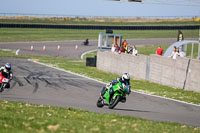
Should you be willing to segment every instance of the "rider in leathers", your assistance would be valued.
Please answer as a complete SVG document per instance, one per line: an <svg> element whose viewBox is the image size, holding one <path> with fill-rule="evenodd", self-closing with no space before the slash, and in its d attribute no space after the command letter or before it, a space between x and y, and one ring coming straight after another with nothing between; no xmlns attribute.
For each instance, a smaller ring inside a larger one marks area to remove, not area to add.
<svg viewBox="0 0 200 133"><path fill-rule="evenodd" d="M124 73L121 78L117 78L116 80L112 80L111 82L106 85L106 87L102 88L101 93L102 98L103 96L108 89L110 88L110 93L109 91L110 95L113 95L114 94L113 87L115 85L118 83L119 83L119 80L122 84L122 86L130 85L130 75L128 73ZM126 99L123 99L122 102L126 102ZM130 90L129 95L131 91L132 90Z"/></svg>
<svg viewBox="0 0 200 133"><path fill-rule="evenodd" d="M12 79L13 78L13 74L11 70L11 64L10 63L6 63L5 65L0 68L0 72L2 73L2 77L3 75L4 77L9 79L9 81L5 86L5 88L10 88L10 83L9 83Z"/></svg>

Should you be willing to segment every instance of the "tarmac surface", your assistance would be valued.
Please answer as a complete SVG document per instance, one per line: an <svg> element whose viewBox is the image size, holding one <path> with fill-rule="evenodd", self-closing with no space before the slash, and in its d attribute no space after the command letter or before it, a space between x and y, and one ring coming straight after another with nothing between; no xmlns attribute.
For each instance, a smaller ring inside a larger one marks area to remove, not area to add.
<svg viewBox="0 0 200 133"><path fill-rule="evenodd" d="M74 40L72 41L62 41L46 42L48 41L42 42L4 42L0 43L0 49L9 49L16 50L20 49L19 54L22 55L28 55L47 56L52 56L57 57L57 56L61 57L74 58L80 58L83 53L88 51L97 49L98 43L98 41L96 40L89 40L89 45L87 46L81 45L82 41L78 40ZM153 38L151 39L127 39L127 43L128 41L129 45L133 45L133 44L137 46L146 45L154 45L161 44L159 45L166 44L171 44L175 42L176 42L176 38L159 38L155 39ZM59 44L60 48L60 50L57 50ZM43 51L43 47L45 46L45 51ZM33 46L32 52L31 50L31 46ZM76 48L77 46L77 50Z"/></svg>
<svg viewBox="0 0 200 133"><path fill-rule="evenodd" d="M4 92L0 93L0 99L4 100L15 101L22 101L28 103L49 105L67 107L71 107L94 112L107 113L117 113L123 115L134 116L151 120L156 121L160 121L177 122L183 124L190 125L196 127L200 127L200 106L197 106L174 101L147 95L132 92L127 98L127 103L119 103L113 111L106 106L102 108L96 108L96 102L100 93L100 89L104 84L96 81L66 72L42 65L25 59L7 58L0 58L0 66L7 62L11 63L13 67L12 68L14 74L14 78L11 82L11 89L5 89Z"/></svg>

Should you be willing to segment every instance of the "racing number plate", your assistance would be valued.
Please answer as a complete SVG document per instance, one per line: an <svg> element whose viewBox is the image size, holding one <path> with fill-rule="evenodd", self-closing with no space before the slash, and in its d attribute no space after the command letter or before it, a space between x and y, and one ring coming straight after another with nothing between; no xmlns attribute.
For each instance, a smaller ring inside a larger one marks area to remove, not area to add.
<svg viewBox="0 0 200 133"><path fill-rule="evenodd" d="M2 81L7 83L9 80L9 79L4 78Z"/></svg>

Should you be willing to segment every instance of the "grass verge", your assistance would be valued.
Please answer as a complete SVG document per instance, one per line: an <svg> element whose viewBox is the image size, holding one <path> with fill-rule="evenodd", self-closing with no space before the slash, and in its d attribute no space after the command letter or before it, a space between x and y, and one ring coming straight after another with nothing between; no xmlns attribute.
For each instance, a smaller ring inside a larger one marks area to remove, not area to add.
<svg viewBox="0 0 200 133"><path fill-rule="evenodd" d="M175 123L159 122L150 121L138 118L125 116L121 116L116 114L105 114L95 113L68 108L37 105L28 104L17 102L0 101L0 132L5 133L28 133L26 132L33 133L49 133L53 132L58 133L66 133L64 132L71 133L101 133L99 132L118 133L122 132L125 133L133 132L140 133L183 133L199 133L200 129L188 126Z"/></svg>
<svg viewBox="0 0 200 133"><path fill-rule="evenodd" d="M66 29L49 29L29 28L0 28L0 42L15 42L34 41L49 41L76 40L83 40L87 38L89 38L89 40L93 40L93 39L97 40L100 32L105 32L105 30L86 30ZM176 38L177 36L177 30L114 30L114 33L123 35L124 40L125 39L138 38ZM182 30L183 33L185 38L198 38L199 32L198 30Z"/></svg>
<svg viewBox="0 0 200 133"><path fill-rule="evenodd" d="M147 20L143 20L143 22L127 22L127 18L126 20L115 19L111 20L110 21L105 19L103 22L94 21L82 20L81 19L77 20L69 20L59 19L54 18L53 20L50 18L45 18L38 19L40 18L30 19L21 19L23 18L15 19L11 19L2 18L0 21L2 23L20 24L59 24L70 25L68 24L75 25L114 25L118 26L120 25L124 26L131 25L146 25L150 26L155 25L174 25L199 25L200 23L200 22L196 21L172 21L168 20L168 21L159 22L159 20L156 22L149 22L147 18Z"/></svg>

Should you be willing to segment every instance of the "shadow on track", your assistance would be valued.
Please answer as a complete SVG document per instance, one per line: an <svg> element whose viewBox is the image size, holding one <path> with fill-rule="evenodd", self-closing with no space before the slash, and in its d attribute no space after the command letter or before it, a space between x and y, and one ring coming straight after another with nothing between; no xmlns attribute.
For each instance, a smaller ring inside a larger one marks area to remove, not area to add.
<svg viewBox="0 0 200 133"><path fill-rule="evenodd" d="M125 111L130 112L150 112L152 111L147 111L139 110L127 109L114 108L113 110Z"/></svg>

